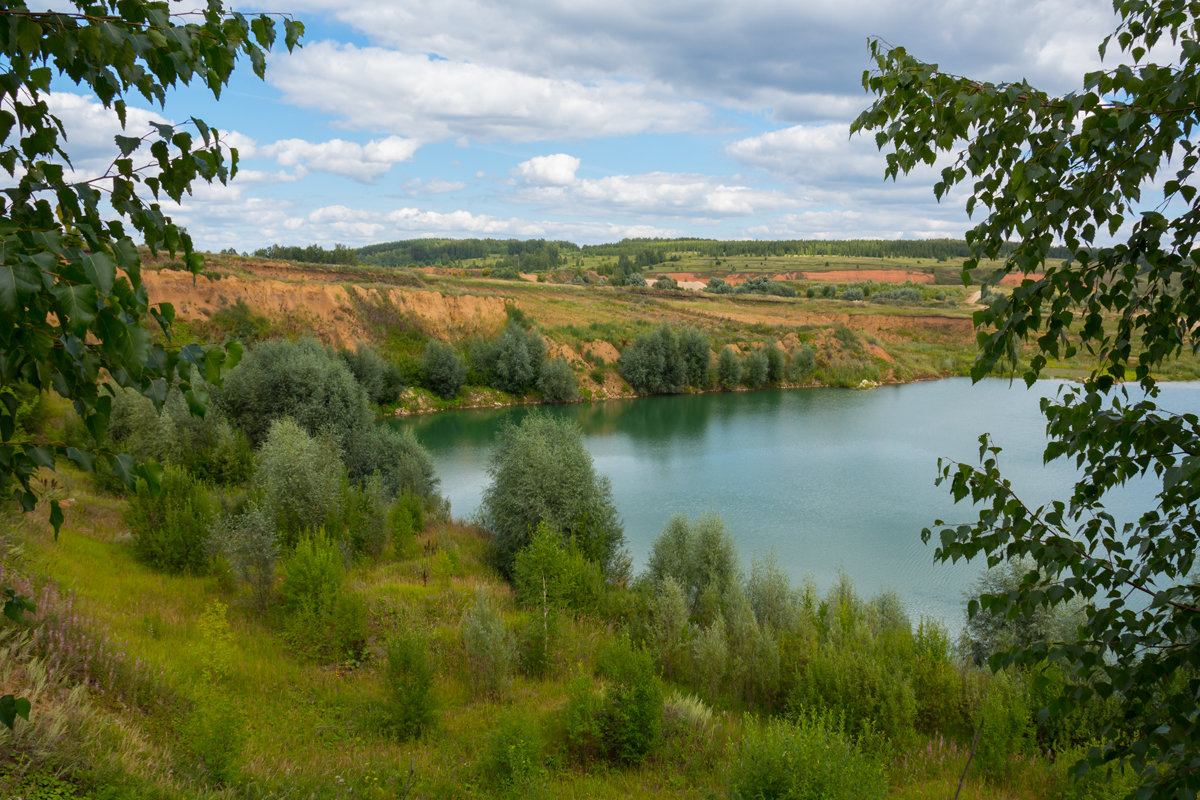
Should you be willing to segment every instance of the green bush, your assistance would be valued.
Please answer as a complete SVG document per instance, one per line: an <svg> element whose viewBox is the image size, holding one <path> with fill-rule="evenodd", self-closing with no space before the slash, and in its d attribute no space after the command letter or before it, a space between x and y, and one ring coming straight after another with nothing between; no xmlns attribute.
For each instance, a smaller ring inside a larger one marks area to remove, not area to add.
<svg viewBox="0 0 1200 800"><path fill-rule="evenodd" d="M546 363L537 382L537 387L546 402L553 403L568 403L575 402L579 397L577 381L571 365L563 358L555 358Z"/></svg>
<svg viewBox="0 0 1200 800"><path fill-rule="evenodd" d="M282 542L287 545L295 543L302 532L314 530L325 525L332 513L336 516L340 500L343 470L336 445L329 440L314 438L292 419L285 418L274 421L256 458L254 486L262 495L262 507L271 517Z"/></svg>
<svg viewBox="0 0 1200 800"><path fill-rule="evenodd" d="M680 329L678 336L679 347L685 370L686 383L691 386L702 389L709 385L709 375L711 363L711 344L708 338L696 328L689 326L685 326Z"/></svg>
<svg viewBox="0 0 1200 800"><path fill-rule="evenodd" d="M593 679L586 675L578 675L567 686L567 702L556 716L556 734L553 741L560 742L569 756L578 762L585 763L600 757L602 753L601 696L595 691Z"/></svg>
<svg viewBox="0 0 1200 800"><path fill-rule="evenodd" d="M518 711L503 716L490 738L482 765L482 771L485 779L501 796L527 798L536 792L545 772L546 750L545 741L537 721L529 712Z"/></svg>
<svg viewBox="0 0 1200 800"><path fill-rule="evenodd" d="M765 352L759 350L755 350L746 354L742 362L742 383L750 388L759 388L768 380L769 372L769 365L768 358Z"/></svg>
<svg viewBox="0 0 1200 800"><path fill-rule="evenodd" d="M663 672L668 678L683 682L691 679L691 633L690 616L683 588L674 577L667 575L654 588L654 593L649 602L649 619L645 638Z"/></svg>
<svg viewBox="0 0 1200 800"><path fill-rule="evenodd" d="M355 434L346 449L345 458L350 479L361 485L375 474L380 477L384 494L389 499L406 492L431 500L437 497L439 482L431 455L418 441L411 429L387 424L379 424L363 429Z"/></svg>
<svg viewBox="0 0 1200 800"><path fill-rule="evenodd" d="M574 424L535 412L526 417L519 426L505 424L489 457L488 471L492 481L484 491L481 509L486 527L492 535L491 559L502 574L511 577L517 554L528 545L539 522L560 533L564 540L572 540L586 558L600 565L608 578L620 576L626 567L622 557L624 536L611 495L609 479L595 474L590 454L584 449L581 430Z"/></svg>
<svg viewBox="0 0 1200 800"><path fill-rule="evenodd" d="M614 762L631 765L642 763L660 742L662 728L663 692L652 657L645 651L634 647L626 636L602 650L599 665L600 675L607 681L607 687L599 713L599 727L606 756Z"/></svg>
<svg viewBox="0 0 1200 800"><path fill-rule="evenodd" d="M718 356L716 371L717 379L722 388L728 391L734 389L740 384L742 375L742 365L736 353L729 347L725 347Z"/></svg>
<svg viewBox="0 0 1200 800"><path fill-rule="evenodd" d="M974 687L975 691L968 699L972 726L978 730L978 741L972 767L975 772L992 781L1002 780L1010 774L1011 760L1014 755L1027 752L1031 743L1032 719L1023 680L1008 670L993 674L983 674Z"/></svg>
<svg viewBox="0 0 1200 800"><path fill-rule="evenodd" d="M522 671L530 677L542 678L550 674L553 666L555 646L560 632L559 614L547 609L533 611L527 618L517 634L517 647Z"/></svg>
<svg viewBox="0 0 1200 800"><path fill-rule="evenodd" d="M544 603L551 608L585 612L595 610L604 591L604 578L599 566L588 560L571 539L566 543L543 523L539 523L529 544L517 554L513 569L513 584L519 604L532 608L540 608Z"/></svg>
<svg viewBox="0 0 1200 800"><path fill-rule="evenodd" d="M338 353L356 380L363 388L370 402L379 405L394 402L404 388L402 377L397 369L385 361L377 349L372 346L360 344L354 351L343 350Z"/></svg>
<svg viewBox="0 0 1200 800"><path fill-rule="evenodd" d="M286 634L298 651L307 656L322 661L336 660L354 655L360 651L366 639L366 608L360 599L343 591L344 569L343 558L337 543L328 537L322 529L300 538L294 550L283 565L280 591L287 616L285 626Z"/></svg>
<svg viewBox="0 0 1200 800"><path fill-rule="evenodd" d="M704 515L691 524L684 514L674 515L652 546L645 575L652 585L658 585L667 577L674 579L684 592L690 616L707 624L719 610L719 604L737 581L739 569L736 551L732 538L722 519L717 515Z"/></svg>
<svg viewBox="0 0 1200 800"><path fill-rule="evenodd" d="M766 348L764 352L767 360L768 367L766 380L772 383L776 383L784 379L785 362L785 357L783 351L772 341Z"/></svg>
<svg viewBox="0 0 1200 800"><path fill-rule="evenodd" d="M810 345L801 345L791 356L786 371L786 378L791 381L801 381L812 373L815 366L815 351Z"/></svg>
<svg viewBox="0 0 1200 800"><path fill-rule="evenodd" d="M126 511L126 519L132 534L134 551L139 559L157 569L170 573L189 572L199 574L206 572L210 565L210 527L216 516L217 508L203 484L184 469L168 464L164 470L159 493L152 496L145 484L140 484Z"/></svg>
<svg viewBox="0 0 1200 800"><path fill-rule="evenodd" d="M436 340L431 340L425 348L422 361L424 382L429 389L442 398L447 399L454 397L464 383L466 376L466 367L450 345Z"/></svg>
<svg viewBox="0 0 1200 800"><path fill-rule="evenodd" d="M254 605L261 610L266 608L270 603L274 589L279 550L273 519L269 513L253 503L241 513L223 515L214 523L212 536L217 549L225 558L236 577L250 589Z"/></svg>
<svg viewBox="0 0 1200 800"><path fill-rule="evenodd" d="M477 697L497 697L507 691L511 678L513 664L516 653L512 638L485 589L479 587L474 604L464 615L462 622L462 634L468 674L474 693Z"/></svg>
<svg viewBox="0 0 1200 800"><path fill-rule="evenodd" d="M250 348L245 357L227 376L218 399L219 407L256 447L266 439L273 423L280 418L289 417L311 436L322 434L333 436L340 447L346 447L357 432L372 425L374 418L367 395L343 360L313 339L304 339L295 343L282 340L264 341Z"/></svg>
<svg viewBox="0 0 1200 800"><path fill-rule="evenodd" d="M640 336L623 351L618 362L619 372L635 391L642 394L672 394L682 392L687 386L689 366L681 349L679 338L671 326L663 324L650 333Z"/></svg>
<svg viewBox="0 0 1200 800"><path fill-rule="evenodd" d="M403 740L419 737L434 724L437 714L437 703L434 691L434 672L430 659L428 639L416 632L402 632L388 643L385 652L385 662L382 676L385 692L381 713L383 727Z"/></svg>
<svg viewBox="0 0 1200 800"><path fill-rule="evenodd" d="M807 715L795 722L775 719L760 725L749 725L738 757L732 767L729 789L730 800L883 800L888 790L884 764L879 756L863 749L858 740L848 735L829 715Z"/></svg>
<svg viewBox="0 0 1200 800"><path fill-rule="evenodd" d="M865 293L860 287L850 287L843 291L840 297L841 300L848 301L861 301L865 299Z"/></svg>
<svg viewBox="0 0 1200 800"><path fill-rule="evenodd" d="M491 370L495 377L494 387L513 394L523 394L533 388L540 376L546 359L546 350L543 338L535 329L526 330L514 320L509 322L497 341L494 351L494 362Z"/></svg>

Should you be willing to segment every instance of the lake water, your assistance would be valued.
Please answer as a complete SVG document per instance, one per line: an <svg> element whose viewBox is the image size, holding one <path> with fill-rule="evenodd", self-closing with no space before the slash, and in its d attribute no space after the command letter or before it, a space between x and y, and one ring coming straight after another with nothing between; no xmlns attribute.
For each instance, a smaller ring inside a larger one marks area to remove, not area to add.
<svg viewBox="0 0 1200 800"><path fill-rule="evenodd" d="M756 556L773 552L795 583L811 578L822 592L845 570L862 596L894 589L914 619L931 615L957 631L963 618L962 597L982 565L934 563L932 545L921 544L920 531L938 518L964 523L972 519L970 507L953 505L946 489L933 486L939 456L976 464L979 434L989 431L1002 448L1001 470L1029 503L1067 494L1076 473L1065 463L1043 467L1044 423L1037 406L1041 397L1055 395L1061 384L1045 380L1027 390L1023 383L992 379L973 386L966 378L863 390L818 389L657 397L541 409L579 422L597 471L610 477L636 572L643 567L652 543L673 514L720 513L737 543L746 570ZM519 422L532 408L515 408L453 412L395 422L412 428L432 454L454 515L469 518L477 511L487 481L487 456L498 427L505 421ZM1112 511L1129 520L1153 504L1154 482L1145 481L1122 492ZM1200 411L1200 384L1165 385L1159 405L1176 412Z"/></svg>

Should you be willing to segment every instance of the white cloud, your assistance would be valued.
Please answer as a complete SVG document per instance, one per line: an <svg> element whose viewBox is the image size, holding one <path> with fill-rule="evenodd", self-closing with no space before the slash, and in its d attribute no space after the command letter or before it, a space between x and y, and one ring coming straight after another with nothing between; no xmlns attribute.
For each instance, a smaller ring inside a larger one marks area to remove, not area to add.
<svg viewBox="0 0 1200 800"><path fill-rule="evenodd" d="M579 160L568 156L569 162L538 160L550 156L535 158L521 164L515 172L522 176L529 175L526 186L520 189L509 199L572 214L587 213L595 215L631 215L659 217L683 217L695 215L705 218L745 215L798 207L804 204L795 197L779 191L755 188L710 175L656 172L633 175L616 175L595 179L574 178Z"/></svg>
<svg viewBox="0 0 1200 800"><path fill-rule="evenodd" d="M563 153L535 157L519 164L513 172L527 184L539 186L566 186L576 181L576 172L581 164L580 159Z"/></svg>
<svg viewBox="0 0 1200 800"><path fill-rule="evenodd" d="M405 189L411 194L424 194L431 195L448 193L458 191L467 188L468 184L461 181L452 181L439 178L424 180L420 178L414 178L404 182Z"/></svg>
<svg viewBox="0 0 1200 800"><path fill-rule="evenodd" d="M370 183L376 178L389 171L394 164L410 160L420 145L416 140L393 136L370 141L364 145L340 139L316 143L298 139L286 139L255 149L254 156L273 159L285 167L297 168L302 176L311 170L340 175L365 183Z"/></svg>
<svg viewBox="0 0 1200 800"><path fill-rule="evenodd" d="M590 83L535 76L484 63L436 60L416 54L319 41L273 61L270 78L291 104L336 114L349 126L431 141L460 137L532 141L630 135L648 132L693 131L708 124L709 112L700 102L670 100L647 84L603 78Z"/></svg>

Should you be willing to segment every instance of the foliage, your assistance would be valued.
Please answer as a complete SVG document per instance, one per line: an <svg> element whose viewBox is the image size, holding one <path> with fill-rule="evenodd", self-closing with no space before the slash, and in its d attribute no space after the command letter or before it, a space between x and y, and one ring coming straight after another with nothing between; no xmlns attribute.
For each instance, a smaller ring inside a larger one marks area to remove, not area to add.
<svg viewBox="0 0 1200 800"><path fill-rule="evenodd" d="M1040 643L1045 644L1064 640L1073 635L1081 621L1081 602L1077 600L1052 607L1048 606L1037 608L1032 614L1009 618L981 608L967 618L963 634L963 646L969 659L977 665L985 664L995 654L1014 647L1027 647ZM1020 590L1028 577L1031 585L1047 584L1031 561L1020 559L1003 562L985 571L970 589L968 597L977 607L981 596L1003 594Z"/></svg>
<svg viewBox="0 0 1200 800"><path fill-rule="evenodd" d="M527 546L539 522L573 543L589 559L598 564L609 578L622 573L623 532L611 495L611 486L607 477L597 476L577 425L535 412L524 419L519 426L505 424L489 457L488 472L492 480L484 491L481 509L486 526L492 535L492 554L497 567L505 576L511 576L517 554Z"/></svg>
<svg viewBox="0 0 1200 800"><path fill-rule="evenodd" d="M785 373L788 380L799 381L811 374L815 366L815 350L809 345L801 345L791 356Z"/></svg>
<svg viewBox="0 0 1200 800"><path fill-rule="evenodd" d="M113 393L112 407L107 434L115 444L140 462L154 461L182 466L195 475L222 484L243 483L249 476L251 465L251 452L244 436L234 431L220 413L211 410L203 417L192 415L182 392L174 387L169 390L165 401L157 409L151 400L130 389L116 389Z"/></svg>
<svg viewBox="0 0 1200 800"><path fill-rule="evenodd" d="M958 501L968 498L980 509L975 522L939 529L937 556L945 560L986 556L992 566L1004 559L1030 558L1037 567L1014 592L983 595L970 609L1008 618L1027 616L1077 600L1083 601L1083 624L1065 641L1018 643L991 658L992 667L1055 661L1071 676L1048 713L1061 713L1096 695L1120 697L1122 717L1095 731L1105 744L1089 761L1128 761L1147 781L1141 796L1191 795L1200 790L1200 773L1194 768L1198 696L1176 690L1174 678L1200 669L1200 651L1191 645L1200 626L1195 568L1200 427L1194 419L1157 408L1155 374L1175 355L1200 345L1194 242L1199 231L1195 174L1200 157L1194 138L1200 110L1188 101L1200 69L1200 8L1180 0L1145 3L1116 1L1119 29L1100 45L1120 62L1084 76L1082 90L1056 98L1026 83L996 84L949 75L877 40L870 45L877 69L864 74L864 86L878 98L853 124L853 130L875 130L878 145L888 147L886 174L892 177L957 150L933 190L940 197L971 180L967 208L985 216L966 236L970 252L963 277L987 258L1005 257L983 287L996 286L1004 275L1021 275L1021 284L977 314L979 352L971 374L976 379L1016 360L1023 342L1035 345L1020 370L1031 382L1050 361L1084 350L1097 356L1096 367L1083 382L1042 403L1050 437L1045 459L1070 458L1082 471L1070 496L1039 507L1025 506L999 471L997 447L982 439L978 466L942 464L941 477ZM1103 511L1106 492L1141 474L1163 482L1154 504L1137 521L1120 523ZM1054 241L1064 242L1070 258L1059 265L1047 260ZM1117 383L1136 378L1144 396ZM1143 208L1143 191L1151 189L1155 200Z"/></svg>
<svg viewBox="0 0 1200 800"><path fill-rule="evenodd" d="M343 590L345 571L342 554L337 544L320 529L300 538L291 554L283 564L280 591L284 608L288 615L285 627L287 636L301 654L323 661L338 660L359 651L366 639L365 609L357 599Z"/></svg>
<svg viewBox="0 0 1200 800"><path fill-rule="evenodd" d="M273 423L256 457L254 485L262 493L262 507L270 515L281 541L289 545L294 544L302 532L314 530L324 525L338 505L343 468L336 449L329 440L312 437L291 418L283 418Z"/></svg>
<svg viewBox="0 0 1200 800"><path fill-rule="evenodd" d="M498 339L494 353L495 360L491 370L495 377L495 386L503 391L515 394L523 394L532 389L541 374L546 358L545 342L540 334L534 329L526 330L515 321L510 321Z"/></svg>
<svg viewBox="0 0 1200 800"><path fill-rule="evenodd" d="M136 238L153 252L181 253L188 270L197 275L204 265L189 236L161 212L160 196L179 202L196 179L225 181L236 172L236 153L225 154L219 134L197 118L187 124L199 133L199 142L181 125L154 124L154 131L116 136L118 154L104 175L89 181L73 172L64 145L69 133L46 101L53 81L66 79L91 92L125 124L127 96L136 94L161 104L170 88L199 79L218 97L241 55L249 58L260 78L266 70L263 51L275 42L276 22L267 16L228 15L218 0L182 23L164 4L136 0L68 4L65 11L39 11L11 3L0 21L0 38L7 76L0 93L0 165L13 180L0 209L0 386L23 382L38 392L51 388L70 401L96 441L103 440L112 397L101 388L101 376L145 394L161 407L169 387L177 382L192 410L203 413L207 392L191 383L194 376L217 380L223 368L237 362L240 345L225 350L176 345L168 339L175 310L168 304L150 306L142 283ZM16 404L0 393L0 482L28 512L37 501L29 483L38 468L53 468L60 456L91 470L96 455L62 443L42 443L16 437ZM138 468L128 455L112 459L117 473L131 485L136 475L156 484L158 473L153 467ZM304 27L289 20L284 23L287 48L294 47ZM57 498L50 503L50 522L57 531L64 517ZM153 164L136 163L132 155L148 142ZM151 317L168 338L159 342L143 324ZM104 220L103 201L116 217Z"/></svg>
<svg viewBox="0 0 1200 800"><path fill-rule="evenodd" d="M731 390L737 387L741 381L742 373L742 365L735 351L729 347L724 347L717 360L716 373L719 384L726 390Z"/></svg>
<svg viewBox="0 0 1200 800"><path fill-rule="evenodd" d="M671 290L678 289L678 284L676 280L668 275L661 275L654 281L653 288L664 290Z"/></svg>
<svg viewBox="0 0 1200 800"><path fill-rule="evenodd" d="M752 276L736 286L733 291L739 294L755 294L772 295L784 297L796 297L796 290L789 285L770 279L765 276Z"/></svg>
<svg viewBox="0 0 1200 800"><path fill-rule="evenodd" d="M759 725L751 725L745 735L739 758L733 765L728 796L733 800L881 800L887 795L887 782L884 764L879 756L865 749L860 741L846 734L836 719L826 715L813 714L802 716L796 723L775 719Z"/></svg>
<svg viewBox="0 0 1200 800"><path fill-rule="evenodd" d="M255 256L261 258L296 261L308 263L331 264L354 266L359 263L357 253L354 249L339 243L328 249L315 244L311 244L305 247L274 244L254 251Z"/></svg>
<svg viewBox="0 0 1200 800"><path fill-rule="evenodd" d="M141 485L130 501L126 516L133 538L134 551L141 560L158 569L171 573L190 572L198 574L206 572L210 564L209 542L209 527L216 513L216 507L203 484L184 469L170 465L163 472L160 491L154 495L146 485Z"/></svg>
<svg viewBox="0 0 1200 800"><path fill-rule="evenodd" d="M565 541L543 522L539 522L529 544L518 553L514 561L512 579L518 602L527 607L563 609L585 612L596 609L604 590L604 577L599 565L587 558L572 539Z"/></svg>
<svg viewBox="0 0 1200 800"><path fill-rule="evenodd" d="M328 433L344 448L358 431L370 425L373 419L366 394L342 359L313 339L306 338L296 342L281 340L264 341L250 348L242 362L229 374L219 399L221 409L235 425L247 435L255 446L262 444L276 419L289 417L311 436Z"/></svg>
<svg viewBox="0 0 1200 800"><path fill-rule="evenodd" d="M478 697L498 697L507 691L511 679L513 664L516 654L513 638L496 610L490 597L484 588L480 587L477 591L474 604L463 615L461 627L468 672L474 693Z"/></svg>
<svg viewBox="0 0 1200 800"><path fill-rule="evenodd" d="M440 397L447 399L456 395L466 378L466 366L450 345L436 340L431 340L425 348L422 359L422 376L427 386Z"/></svg>
<svg viewBox="0 0 1200 800"><path fill-rule="evenodd" d="M385 690L385 696L381 708L382 725L403 741L418 737L435 723L438 709L434 688L434 670L430 662L429 643L426 637L414 631L404 631L393 638L386 647L382 678Z"/></svg>
<svg viewBox="0 0 1200 800"><path fill-rule="evenodd" d="M599 712L599 726L606 754L614 762L631 765L641 763L659 743L662 730L663 691L652 657L645 651L634 647L627 637L623 637L603 650L600 657L599 674L609 682Z"/></svg>
<svg viewBox="0 0 1200 800"><path fill-rule="evenodd" d="M345 452L346 466L351 479L363 484L373 476L378 476L385 496L389 498L406 493L428 500L437 499L439 483L432 457L416 438L411 429L383 424L372 424L355 432Z"/></svg>
<svg viewBox="0 0 1200 800"><path fill-rule="evenodd" d="M705 622L712 620L719 604L739 579L737 555L732 538L722 519L716 515L706 515L691 523L685 515L679 514L673 516L657 539L653 543L645 574L651 584L658 585L670 577L680 588L691 616Z"/></svg>
<svg viewBox="0 0 1200 800"><path fill-rule="evenodd" d="M573 370L569 362L562 358L555 358L546 362L537 381L537 389L542 394L545 401L551 403L568 403L575 402L579 397L577 381Z"/></svg>
<svg viewBox="0 0 1200 800"><path fill-rule="evenodd" d="M482 766L486 779L502 796L526 798L532 796L545 770L545 742L536 718L527 712L517 711L501 718L490 738Z"/></svg>
<svg viewBox="0 0 1200 800"><path fill-rule="evenodd" d="M702 332L691 326L683 326L678 333L680 356L684 363L684 371L686 383L693 387L703 389L709 385L709 372L712 359L711 343Z"/></svg>
<svg viewBox="0 0 1200 800"><path fill-rule="evenodd" d="M213 523L212 539L218 551L223 555L236 577L250 588L255 607L261 610L268 606L273 595L279 552L279 548L273 520L269 513L257 505L251 505L240 513L222 515Z"/></svg>
<svg viewBox="0 0 1200 800"><path fill-rule="evenodd" d="M767 346L764 352L767 360L767 375L766 380L771 383L777 383L784 378L785 360L785 355L775 342L771 342Z"/></svg>
<svg viewBox="0 0 1200 800"><path fill-rule="evenodd" d="M754 350L746 354L742 362L742 381L748 388L758 388L767 382L769 374L769 364L767 354L760 350Z"/></svg>
<svg viewBox="0 0 1200 800"><path fill-rule="evenodd" d="M681 351L679 336L671 326L663 324L650 333L640 336L622 352L619 362L619 372L635 391L644 394L670 394L682 392L686 388L689 376L689 365Z"/></svg>
<svg viewBox="0 0 1200 800"><path fill-rule="evenodd" d="M359 344L354 351L342 350L339 355L346 364L355 379L363 388L372 404L381 405L395 401L404 387L402 378L396 367L387 363L374 346Z"/></svg>

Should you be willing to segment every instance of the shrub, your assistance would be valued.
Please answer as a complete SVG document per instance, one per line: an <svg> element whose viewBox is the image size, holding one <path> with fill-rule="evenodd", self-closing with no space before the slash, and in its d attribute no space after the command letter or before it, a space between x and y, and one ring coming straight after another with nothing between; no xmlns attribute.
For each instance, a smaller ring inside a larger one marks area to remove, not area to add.
<svg viewBox="0 0 1200 800"><path fill-rule="evenodd" d="M812 372L815 366L815 351L810 345L802 345L792 354L785 373L790 381L801 381Z"/></svg>
<svg viewBox="0 0 1200 800"><path fill-rule="evenodd" d="M653 544L645 575L656 586L669 576L683 589L690 615L708 623L716 609L704 607L715 597L718 601L726 596L738 578L737 554L732 538L722 519L716 515L704 515L691 524L685 515L676 514Z"/></svg>
<svg viewBox="0 0 1200 800"><path fill-rule="evenodd" d="M139 559L155 568L170 573L190 572L199 574L207 571L210 564L209 538L211 525L217 510L204 485L184 469L168 464L163 473L159 494L151 495L145 484L140 484L128 507L125 518L132 532L134 552Z"/></svg>
<svg viewBox="0 0 1200 800"><path fill-rule="evenodd" d="M645 278L640 272L634 272L625 277L625 285L636 287L646 287L647 283Z"/></svg>
<svg viewBox="0 0 1200 800"><path fill-rule="evenodd" d="M742 373L742 365L736 353L729 346L721 350L717 363L717 379L722 388L728 391L737 387L741 381Z"/></svg>
<svg viewBox="0 0 1200 800"><path fill-rule="evenodd" d="M543 523L539 523L528 546L519 552L514 560L513 583L518 602L527 607L542 607L543 603L551 608L578 611L590 611L596 609L604 589L604 579L600 567L586 558L572 539L566 542Z"/></svg>
<svg viewBox="0 0 1200 800"><path fill-rule="evenodd" d="M395 401L403 389L403 381L398 370L393 366L387 363L377 349L372 346L359 344L354 351L342 350L339 354L360 386L364 389L370 402L381 405Z"/></svg>
<svg viewBox="0 0 1200 800"><path fill-rule="evenodd" d="M602 752L601 697L595 690L593 681L586 675L578 675L567 686L567 702L556 716L556 732L555 741L561 742L570 756L581 762L589 761L600 756Z"/></svg>
<svg viewBox="0 0 1200 800"><path fill-rule="evenodd" d="M262 494L264 510L271 516L282 542L292 545L302 531L316 529L324 525L339 503L342 480L342 465L335 445L327 440L314 438L289 417L273 422L256 459L254 484Z"/></svg>
<svg viewBox="0 0 1200 800"><path fill-rule="evenodd" d="M665 675L675 680L684 680L689 676L690 656L690 617L683 589L674 577L667 575L658 584L649 605L649 621L646 639Z"/></svg>
<svg viewBox="0 0 1200 800"><path fill-rule="evenodd" d="M224 556L238 580L249 586L254 605L261 610L269 605L274 587L279 551L275 529L271 515L259 506L253 504L240 514L222 515L213 525L213 539L217 548Z"/></svg>
<svg viewBox="0 0 1200 800"><path fill-rule="evenodd" d="M757 350L747 353L742 363L742 381L748 388L759 388L767 381L769 373L769 365L767 355L762 351Z"/></svg>
<svg viewBox="0 0 1200 800"><path fill-rule="evenodd" d="M670 394L682 392L687 385L688 373L688 364L681 349L679 338L669 325L664 324L647 334L640 336L622 352L618 365L620 373L635 391L644 394Z"/></svg>
<svg viewBox="0 0 1200 800"><path fill-rule="evenodd" d="M527 712L515 712L502 717L490 739L482 766L486 781L503 796L527 798L534 792L544 773L545 767L545 741L535 718Z"/></svg>
<svg viewBox="0 0 1200 800"><path fill-rule="evenodd" d="M512 638L499 615L496 611L486 590L481 587L477 591L475 603L465 614L462 621L463 641L470 680L474 693L478 697L495 697L504 693L509 685L515 652Z"/></svg>
<svg viewBox="0 0 1200 800"><path fill-rule="evenodd" d="M518 426L507 424L499 433L497 443L489 457L490 485L485 489L481 508L485 524L492 535L491 550L493 561L502 574L511 577L516 555L529 544L533 532L542 521L566 540L573 540L585 557L601 566L608 578L621 574L625 567L621 558L624 536L611 495L609 479L595 474L590 453L583 447L581 429L571 423L534 412Z"/></svg>
<svg viewBox="0 0 1200 800"><path fill-rule="evenodd" d="M992 654L1015 647L1026 647L1040 642L1063 641L1074 637L1081 618L1082 601L1053 607L1039 606L1036 613L1010 617L991 613L980 608L971 613L971 609L979 605L977 597L983 594L1004 594L1018 591L1032 591L1032 588L1021 588L1025 580L1046 583L1029 561L1009 560L983 572L969 590L968 617L963 634L963 645L970 660L977 665L985 664Z"/></svg>
<svg viewBox="0 0 1200 800"><path fill-rule="evenodd" d="M549 673L552 666L555 644L559 634L559 616L555 613L544 608L529 615L518 634L518 648L521 668L524 673L532 677L541 678Z"/></svg>
<svg viewBox="0 0 1200 800"><path fill-rule="evenodd" d="M423 376L426 386L437 395L445 399L453 398L464 383L466 376L466 367L450 345L432 339L427 345L423 354Z"/></svg>
<svg viewBox="0 0 1200 800"><path fill-rule="evenodd" d="M388 540L387 505L380 477L376 474L370 477L363 486L353 486L343 474L339 499L335 507L328 514L326 527L347 545L350 553L376 558L382 554Z"/></svg>
<svg viewBox="0 0 1200 800"><path fill-rule="evenodd" d="M704 291L720 294L728 294L734 292L734 285L728 284L725 280L715 277L709 280Z"/></svg>
<svg viewBox="0 0 1200 800"><path fill-rule="evenodd" d="M709 374L711 362L711 345L707 337L694 327L686 326L679 331L678 337L680 354L684 364L685 379L687 384L697 388L705 388L709 383Z"/></svg>
<svg viewBox="0 0 1200 800"><path fill-rule="evenodd" d="M599 672L608 683L599 715L599 726L606 755L615 762L626 764L640 764L658 744L661 737L663 703L662 688L651 657L646 651L634 647L626 636L604 649L600 656Z"/></svg>
<svg viewBox="0 0 1200 800"><path fill-rule="evenodd" d="M402 740L417 738L434 723L437 713L437 704L434 692L434 671L430 662L429 641L415 630L401 633L388 643L385 652L385 662L382 676L385 690L385 695L381 710L383 727Z"/></svg>
<svg viewBox="0 0 1200 800"><path fill-rule="evenodd" d="M770 720L764 724L748 726L739 756L733 765L729 791L730 800L770 800L777 797L792 800L880 800L886 796L887 786L884 764L879 756L866 751L827 715L806 715L796 722Z"/></svg>
<svg viewBox="0 0 1200 800"><path fill-rule="evenodd" d="M729 664L729 652L725 621L723 617L717 615L713 621L699 631L692 643L692 665L693 685L714 703L719 697L721 689L725 686Z"/></svg>
<svg viewBox="0 0 1200 800"><path fill-rule="evenodd" d="M765 349L764 353L767 360L767 381L776 383L783 379L785 366L785 359L783 351L772 341Z"/></svg>
<svg viewBox="0 0 1200 800"><path fill-rule="evenodd" d="M577 381L571 365L564 359L556 358L547 362L543 368L537 383L537 387L546 402L553 403L568 403L575 402L579 397Z"/></svg>
<svg viewBox="0 0 1200 800"><path fill-rule="evenodd" d="M978 739L973 769L989 780L1001 780L1009 774L1011 756L1027 751L1030 742L1031 716L1023 681L1009 670L983 676L982 687L975 685L976 696L970 699L972 725L978 730Z"/></svg>
<svg viewBox="0 0 1200 800"><path fill-rule="evenodd" d="M492 371L495 377L495 387L504 391L515 394L523 394L532 388L540 376L546 357L545 343L542 337L535 329L526 330L514 320L509 322L497 341L494 353L495 359Z"/></svg>
<svg viewBox="0 0 1200 800"><path fill-rule="evenodd" d="M350 479L361 484L374 475L378 475L384 497L389 499L403 493L410 493L429 500L437 498L439 482L432 458L410 429L387 424L381 424L362 429L353 437L346 452L346 465Z"/></svg>
<svg viewBox="0 0 1200 800"><path fill-rule="evenodd" d="M678 284L676 280L667 275L659 276L654 283L654 288L662 290L669 290L678 289Z"/></svg>
<svg viewBox="0 0 1200 800"><path fill-rule="evenodd" d="M850 287L843 291L840 296L840 299L846 301L861 301L865 299L865 293L860 287Z"/></svg>
<svg viewBox="0 0 1200 800"><path fill-rule="evenodd" d="M354 654L360 650L366 638L365 608L359 599L344 592L342 588L344 573L343 558L336 542L320 530L301 538L283 566L280 590L287 615L286 633L299 652L322 661L334 660Z"/></svg>
<svg viewBox="0 0 1200 800"><path fill-rule="evenodd" d="M265 440L274 421L290 416L308 435L329 434L344 448L356 432L373 424L373 417L366 394L342 359L312 339L303 339L296 343L280 340L262 342L249 349L245 358L227 375L219 400L219 407L256 447Z"/></svg>

